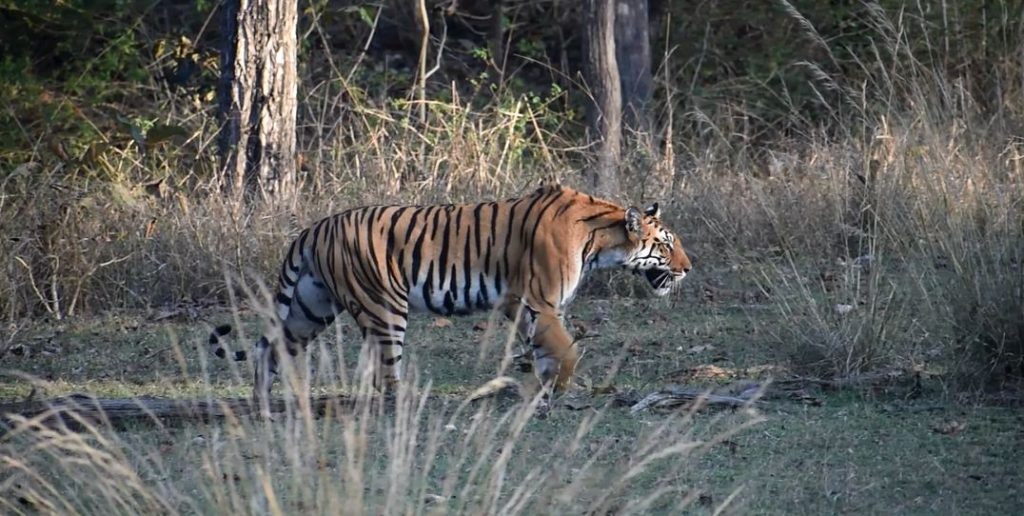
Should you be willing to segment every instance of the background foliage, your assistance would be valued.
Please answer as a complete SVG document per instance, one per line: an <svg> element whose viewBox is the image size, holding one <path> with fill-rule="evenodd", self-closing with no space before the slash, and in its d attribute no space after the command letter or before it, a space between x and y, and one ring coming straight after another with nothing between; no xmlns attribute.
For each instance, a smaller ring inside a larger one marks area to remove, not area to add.
<svg viewBox="0 0 1024 516"><path fill-rule="evenodd" d="M762 146L790 136L843 125L852 112L884 113L893 108L909 108L910 92L900 91L899 77L888 76L893 63L912 61L922 70L951 77L981 112L1006 118L1019 117L1021 87L1013 54L1020 47L1024 6L1016 2L794 1L652 1L651 26L658 78L661 118L670 107L686 119L674 128L677 139L709 136L700 114L715 120L733 120L727 140ZM1 44L0 87L8 104L3 114L3 160L16 167L40 141L60 145L68 156L78 157L93 144L131 136L138 140L158 121L211 114L218 59L219 22L216 2L101 0L36 1L5 0L0 7L5 36ZM431 77L431 97L446 102L457 96L477 108L523 100L559 116L545 127L567 137L579 137L584 92L579 77L579 6L572 2L505 2L502 11L507 40L505 56L491 56L488 38L492 2L480 1L430 2L435 46L445 37L438 73ZM394 108L409 96L420 41L408 2L330 2L302 1L302 62L306 89L321 85L340 70L346 79L330 86L352 107ZM861 91L892 87L892 95L862 98ZM498 83L495 65L503 62L505 74Z"/></svg>

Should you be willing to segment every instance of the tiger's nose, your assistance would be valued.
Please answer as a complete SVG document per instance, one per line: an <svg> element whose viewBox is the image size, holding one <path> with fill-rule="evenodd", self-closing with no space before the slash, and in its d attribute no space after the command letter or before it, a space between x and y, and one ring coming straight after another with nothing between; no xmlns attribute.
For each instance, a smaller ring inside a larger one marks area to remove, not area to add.
<svg viewBox="0 0 1024 516"><path fill-rule="evenodd" d="M684 267L683 270L684 273L689 273L691 269L691 267Z"/></svg>

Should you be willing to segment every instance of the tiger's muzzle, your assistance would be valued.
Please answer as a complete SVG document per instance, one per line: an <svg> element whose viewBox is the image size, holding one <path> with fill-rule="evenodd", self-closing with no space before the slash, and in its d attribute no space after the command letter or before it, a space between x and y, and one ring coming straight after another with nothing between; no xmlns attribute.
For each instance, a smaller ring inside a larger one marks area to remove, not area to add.
<svg viewBox="0 0 1024 516"><path fill-rule="evenodd" d="M686 271L677 272L666 269L651 268L642 272L649 283L653 290L655 295L660 297L669 294L673 286L682 280L687 275Z"/></svg>

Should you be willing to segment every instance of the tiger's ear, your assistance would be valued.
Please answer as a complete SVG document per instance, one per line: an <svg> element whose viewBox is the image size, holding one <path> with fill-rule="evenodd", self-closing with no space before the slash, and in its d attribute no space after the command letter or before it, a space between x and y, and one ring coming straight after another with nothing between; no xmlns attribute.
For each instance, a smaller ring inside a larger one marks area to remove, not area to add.
<svg viewBox="0 0 1024 516"><path fill-rule="evenodd" d="M631 207L626 210L625 217L625 223L627 231L639 235L641 234L641 226L642 214L636 207Z"/></svg>
<svg viewBox="0 0 1024 516"><path fill-rule="evenodd" d="M650 207L645 210L645 215L654 217L655 218L660 218L660 208L659 203L655 202Z"/></svg>

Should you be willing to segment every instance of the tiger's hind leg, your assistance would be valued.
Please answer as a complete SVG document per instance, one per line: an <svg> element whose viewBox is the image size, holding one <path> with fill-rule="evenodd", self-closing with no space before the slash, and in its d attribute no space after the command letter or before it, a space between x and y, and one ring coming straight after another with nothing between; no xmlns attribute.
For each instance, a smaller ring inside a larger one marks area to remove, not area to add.
<svg viewBox="0 0 1024 516"><path fill-rule="evenodd" d="M282 346L276 348L267 336L262 337L254 346L253 352L254 370L254 399L262 416L269 416L269 402L271 389L275 376L280 373L280 361L278 350L282 349L292 357L298 369L305 371L306 362L305 357L307 344L333 322L341 308L326 285L306 267L302 267L294 286L283 283L277 295L279 333L283 340Z"/></svg>
<svg viewBox="0 0 1024 516"><path fill-rule="evenodd" d="M361 330L363 338L371 354L370 359L377 359L369 365L372 369L372 382L375 389L382 393L388 393L396 387L401 378L401 361L403 356L404 342L408 319L408 300L403 296L395 296L380 305L369 308L352 301L349 309Z"/></svg>

